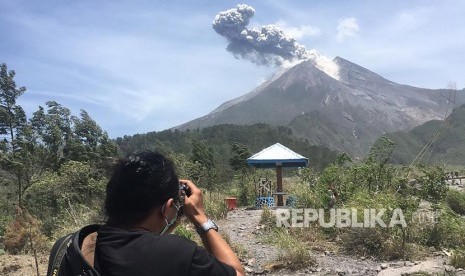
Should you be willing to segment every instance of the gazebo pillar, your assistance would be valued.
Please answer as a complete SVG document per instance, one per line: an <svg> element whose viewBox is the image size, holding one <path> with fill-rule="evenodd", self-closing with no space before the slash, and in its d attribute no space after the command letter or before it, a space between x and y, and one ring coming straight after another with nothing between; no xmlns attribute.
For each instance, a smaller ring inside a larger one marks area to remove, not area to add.
<svg viewBox="0 0 465 276"><path fill-rule="evenodd" d="M283 198L282 179L282 165L278 165L276 166L277 182L277 188L276 192L277 196L277 206L284 206Z"/></svg>

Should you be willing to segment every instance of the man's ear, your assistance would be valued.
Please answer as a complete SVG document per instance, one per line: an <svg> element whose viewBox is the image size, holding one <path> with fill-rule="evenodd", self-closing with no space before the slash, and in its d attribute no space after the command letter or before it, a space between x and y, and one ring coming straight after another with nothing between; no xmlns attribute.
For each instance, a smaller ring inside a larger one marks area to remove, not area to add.
<svg viewBox="0 0 465 276"><path fill-rule="evenodd" d="M165 204L165 208L163 209L162 210L162 214L164 217L168 217L166 216L170 209L172 208L174 200L172 199L174 198L171 198L167 200Z"/></svg>

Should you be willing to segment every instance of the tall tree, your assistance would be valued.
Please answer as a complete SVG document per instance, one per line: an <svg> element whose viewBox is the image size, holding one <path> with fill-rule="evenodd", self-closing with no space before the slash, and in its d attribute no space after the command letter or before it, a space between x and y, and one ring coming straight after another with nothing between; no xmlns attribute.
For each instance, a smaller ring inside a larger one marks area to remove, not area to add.
<svg viewBox="0 0 465 276"><path fill-rule="evenodd" d="M0 133L3 137L2 148L4 152L2 157L7 164L10 169L13 169L16 175L18 190L18 202L21 206L22 190L21 168L15 158L16 153L17 155L18 144L16 140L17 133L26 120L26 117L24 111L21 106L17 104L17 99L26 91L26 87L17 87L14 78L16 73L12 70L8 71L7 65L4 63L0 65Z"/></svg>
<svg viewBox="0 0 465 276"><path fill-rule="evenodd" d="M71 113L69 109L54 101L46 101L47 109L46 113L43 107L39 107L38 111L34 112L31 120L31 124L35 132L38 134L40 142L46 149L48 153L47 158L48 164L53 170L57 170L62 163L67 160L65 157L69 150L70 144L72 144L73 135L71 122Z"/></svg>

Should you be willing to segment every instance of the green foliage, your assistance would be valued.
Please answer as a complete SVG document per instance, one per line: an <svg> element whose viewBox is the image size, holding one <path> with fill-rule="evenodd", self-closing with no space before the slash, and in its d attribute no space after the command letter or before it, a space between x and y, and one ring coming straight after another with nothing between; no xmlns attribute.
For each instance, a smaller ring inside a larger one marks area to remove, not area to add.
<svg viewBox="0 0 465 276"><path fill-rule="evenodd" d="M456 190L450 189L447 193L446 198L445 200L449 207L456 213L460 215L465 215L465 192L461 192Z"/></svg>
<svg viewBox="0 0 465 276"><path fill-rule="evenodd" d="M276 217L273 213L269 208L265 206L265 207L262 208L262 212L260 218L260 222L259 220L260 225L264 225L265 227L265 229L274 229L276 226Z"/></svg>
<svg viewBox="0 0 465 276"><path fill-rule="evenodd" d="M26 190L25 197L26 206L31 210L32 214L41 219L44 223L43 229L47 235L52 235L59 227L59 217L72 211L73 207L79 204L90 206L98 206L103 202L106 180L87 164L75 161L69 161L61 166L58 172L46 172L39 180L35 182Z"/></svg>
<svg viewBox="0 0 465 276"><path fill-rule="evenodd" d="M222 219L226 218L227 214L228 211L227 206L224 200L227 196L225 194L217 192L207 192L209 193L204 193L204 204L205 210L209 217L213 218L214 219Z"/></svg>
<svg viewBox="0 0 465 276"><path fill-rule="evenodd" d="M267 241L277 246L280 250L279 254L278 259L287 269L292 270L297 270L303 268L307 268L315 265L316 261L311 254L309 246L301 240L294 237L287 229L281 228L275 228L272 232Z"/></svg>
<svg viewBox="0 0 465 276"><path fill-rule="evenodd" d="M251 153L257 152L273 144L278 142L309 158L309 163L313 168L322 169L336 159L337 153L325 148L312 145L307 141L296 138L288 128L282 127L277 127L264 124L258 124L249 126L229 125L220 125L194 130L178 131L180 130L167 130L159 132L152 132L145 134L139 134L117 138L116 142L124 155L131 152L149 148L154 149L171 151L177 154L181 153L187 155L192 152L193 140L203 141L212 148L215 162L228 165L233 155L230 147L236 143L247 147Z"/></svg>
<svg viewBox="0 0 465 276"><path fill-rule="evenodd" d="M240 171L241 173L245 173L249 168L248 164L247 163L247 158L251 157L252 155L248 147L245 145L238 143L233 143L231 147L231 150L232 156L229 161L229 162L231 166L234 171Z"/></svg>
<svg viewBox="0 0 465 276"><path fill-rule="evenodd" d="M447 184L445 180L445 173L443 169L438 167L430 168L432 167L421 167L421 172L422 170L423 175L417 178L418 184L421 186L420 190L422 198L432 202L436 203L440 201L445 198L446 194L447 194L448 188Z"/></svg>
<svg viewBox="0 0 465 276"><path fill-rule="evenodd" d="M460 268L465 269L465 250L463 247L462 249L458 249L454 251L452 256L451 257L450 264L456 268Z"/></svg>
<svg viewBox="0 0 465 276"><path fill-rule="evenodd" d="M421 163L429 165L442 165L446 162L448 164L461 165L465 165L465 105L461 105L454 110L450 116L443 121L437 120L429 121L408 131L400 131L386 135L395 142L396 146L393 153L393 159L396 163L405 164L411 164L417 156L416 163Z"/></svg>
<svg viewBox="0 0 465 276"><path fill-rule="evenodd" d="M177 226L173 232L173 234L192 240L194 240L196 233L191 229L187 227L183 224L181 222L181 224Z"/></svg>
<svg viewBox="0 0 465 276"><path fill-rule="evenodd" d="M452 211L449 207L444 204L440 204L435 211L436 213L435 220L431 223L423 223L421 230L416 232L417 237L421 238L421 240L416 240L416 242L429 246L433 246L439 248L443 247L448 248L457 248L463 246L465 243L465 233L463 229L465 229L465 220Z"/></svg>

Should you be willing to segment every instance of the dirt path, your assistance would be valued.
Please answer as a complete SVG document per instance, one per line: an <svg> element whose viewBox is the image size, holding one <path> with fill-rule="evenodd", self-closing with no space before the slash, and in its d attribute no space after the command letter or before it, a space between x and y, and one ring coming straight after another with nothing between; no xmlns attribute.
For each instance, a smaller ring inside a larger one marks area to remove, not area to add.
<svg viewBox="0 0 465 276"><path fill-rule="evenodd" d="M434 275L465 275L465 271L445 265L447 258L441 252L437 252L428 260L420 262L399 261L395 262L381 262L365 258L361 258L339 254L327 250L321 251L313 251L312 254L316 261L316 266L294 271L289 271L285 269L270 271L268 264L273 263L279 255L279 249L271 245L262 243L263 231L260 224L261 210L252 210L238 209L229 212L227 218L217 222L222 231L227 233L231 241L246 250L247 254L242 259L245 268L248 275L268 275L272 276L283 275L367 275L371 276L376 275L417 275L414 271L429 271Z"/></svg>

